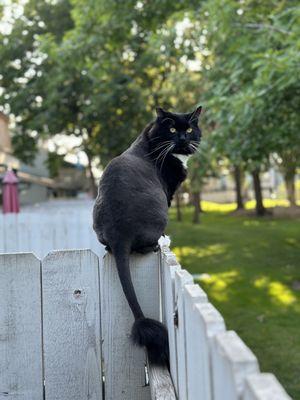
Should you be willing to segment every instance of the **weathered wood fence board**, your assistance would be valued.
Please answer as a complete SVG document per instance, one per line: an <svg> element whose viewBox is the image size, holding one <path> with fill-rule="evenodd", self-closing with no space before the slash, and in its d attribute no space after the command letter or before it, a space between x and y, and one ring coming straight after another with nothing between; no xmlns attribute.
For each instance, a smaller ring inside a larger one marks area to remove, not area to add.
<svg viewBox="0 0 300 400"><path fill-rule="evenodd" d="M162 255L161 269L162 279L161 278L163 288L162 292L164 293L163 308L163 318L168 330L169 345L170 355L170 368L171 374L176 391L178 394L178 374L177 367L178 363L177 354L177 347L175 329L174 318L176 317L175 312L175 272L180 270L180 266L177 261L173 253L172 254L167 248Z"/></svg>
<svg viewBox="0 0 300 400"><path fill-rule="evenodd" d="M211 385L212 381L211 372L210 345L209 338L217 332L225 329L223 319L220 315L208 301L206 295L198 285L187 285L184 291L184 295L186 331L187 378L187 398L192 399L199 397L200 398L211 400L212 396Z"/></svg>
<svg viewBox="0 0 300 400"><path fill-rule="evenodd" d="M149 372L149 377L151 397L152 400L176 400L176 396L171 378L168 371L166 367L158 366L152 366L148 366Z"/></svg>
<svg viewBox="0 0 300 400"><path fill-rule="evenodd" d="M283 389L274 375L269 373L258 373L250 375L246 378L245 387L245 391L243 400L292 400Z"/></svg>
<svg viewBox="0 0 300 400"><path fill-rule="evenodd" d="M131 267L134 284L145 316L163 320L168 328L170 351L170 375L166 369L147 365L146 356L143 350L133 346L129 337L133 320L132 315L120 285L113 258L109 253L101 260L89 250L59 251L51 253L40 262L33 254L1 254L0 260L0 399L33 400L173 400L216 400L286 400L291 399L273 375L260 373L257 359L234 331L226 331L222 316L209 302L206 295L200 287L194 284L191 275L180 267L175 257L164 245L161 253L153 253L145 256L131 255ZM91 232L87 229L77 233L85 219L73 220L71 225L67 222L55 228L47 215L50 230L39 236L26 237L34 232L26 227L26 220L19 219L20 229L16 232L13 226L14 218L5 219L5 223L9 228L10 235L5 241L14 240L28 246L35 238L41 246L47 246L42 242L65 237L66 227L73 227L66 244L81 242L81 234L86 236ZM38 224L37 215L30 215L34 225Z"/></svg>
<svg viewBox="0 0 300 400"><path fill-rule="evenodd" d="M47 400L102 400L102 389L100 321L99 275L98 258L91 251L80 250L72 251L51 252L42 262L43 308L44 353L45 373L45 393Z"/></svg>
<svg viewBox="0 0 300 400"><path fill-rule="evenodd" d="M237 335L234 331L227 331L217 334L215 337L215 342L212 348L213 370L213 383L214 399L219 400L238 400L243 394L246 376L259 371L257 360L253 353L251 351Z"/></svg>
<svg viewBox="0 0 300 400"><path fill-rule="evenodd" d="M131 327L134 321L133 317L123 293L116 269L114 260L111 255L107 254L104 259L103 269L101 273L101 291L102 325L103 348L105 372L105 388L106 400L114 400L118 399L127 400L139 400L150 399L150 394L149 387L145 386L146 380L145 373L146 359L145 352L141 349L132 345L130 338ZM154 253L143 256L134 254L131 258L131 268L132 278L142 310L150 318L159 318L159 253Z"/></svg>
<svg viewBox="0 0 300 400"><path fill-rule="evenodd" d="M178 394L179 398L187 398L187 381L186 348L185 316L184 310L184 306L183 291L186 284L192 284L193 280L192 275L185 270L179 270L175 272L175 314L177 322L175 331L176 337L177 355L177 359L178 367L177 365L178 387Z"/></svg>
<svg viewBox="0 0 300 400"><path fill-rule="evenodd" d="M41 288L40 261L31 254L6 254L0 256L0 374L0 399L31 400L42 400L43 396L42 336L41 315Z"/></svg>
<svg viewBox="0 0 300 400"><path fill-rule="evenodd" d="M24 212L18 215L14 214L0 214L0 253L19 252L32 252L40 258L46 256L50 251L68 249L89 248L93 251L101 258L104 254L104 247L98 241L95 233L92 227L92 214L91 210L78 209L72 210L63 209L55 211L50 213L46 211L32 212Z"/></svg>

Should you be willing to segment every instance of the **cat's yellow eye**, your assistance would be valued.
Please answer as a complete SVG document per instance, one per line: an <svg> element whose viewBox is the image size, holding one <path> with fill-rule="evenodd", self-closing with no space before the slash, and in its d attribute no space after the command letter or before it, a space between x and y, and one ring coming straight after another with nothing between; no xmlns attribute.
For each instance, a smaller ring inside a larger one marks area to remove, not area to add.
<svg viewBox="0 0 300 400"><path fill-rule="evenodd" d="M175 133L176 131L177 130L173 127L171 127L170 130L171 133Z"/></svg>
<svg viewBox="0 0 300 400"><path fill-rule="evenodd" d="M187 133L191 133L192 132L192 128L188 128L187 131Z"/></svg>

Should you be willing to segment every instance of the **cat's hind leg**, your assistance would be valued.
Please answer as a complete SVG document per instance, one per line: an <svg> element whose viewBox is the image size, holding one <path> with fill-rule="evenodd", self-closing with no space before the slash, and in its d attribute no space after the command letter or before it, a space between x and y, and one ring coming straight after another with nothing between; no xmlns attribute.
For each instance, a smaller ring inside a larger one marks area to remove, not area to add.
<svg viewBox="0 0 300 400"><path fill-rule="evenodd" d="M134 252L141 254L146 254L152 252L156 252L158 251L160 247L158 243L155 243L155 244L147 246L138 247L133 249L133 253Z"/></svg>

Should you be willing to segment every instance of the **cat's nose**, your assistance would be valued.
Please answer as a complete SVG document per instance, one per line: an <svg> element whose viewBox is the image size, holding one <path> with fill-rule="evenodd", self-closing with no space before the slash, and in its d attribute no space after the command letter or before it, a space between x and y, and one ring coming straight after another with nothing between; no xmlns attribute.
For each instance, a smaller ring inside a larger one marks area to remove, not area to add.
<svg viewBox="0 0 300 400"><path fill-rule="evenodd" d="M185 144L187 141L187 139L185 135L180 135L179 139L179 143L181 144Z"/></svg>

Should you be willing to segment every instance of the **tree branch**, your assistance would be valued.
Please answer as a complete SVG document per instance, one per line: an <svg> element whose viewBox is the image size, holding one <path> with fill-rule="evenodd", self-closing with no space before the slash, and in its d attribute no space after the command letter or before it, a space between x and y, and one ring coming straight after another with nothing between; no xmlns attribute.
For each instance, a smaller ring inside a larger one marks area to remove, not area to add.
<svg viewBox="0 0 300 400"><path fill-rule="evenodd" d="M257 23L252 23L242 24L238 23L237 26L245 27L250 29L263 30L270 30L279 32L286 35L291 35L292 33L292 32L276 27L272 25L261 24Z"/></svg>

